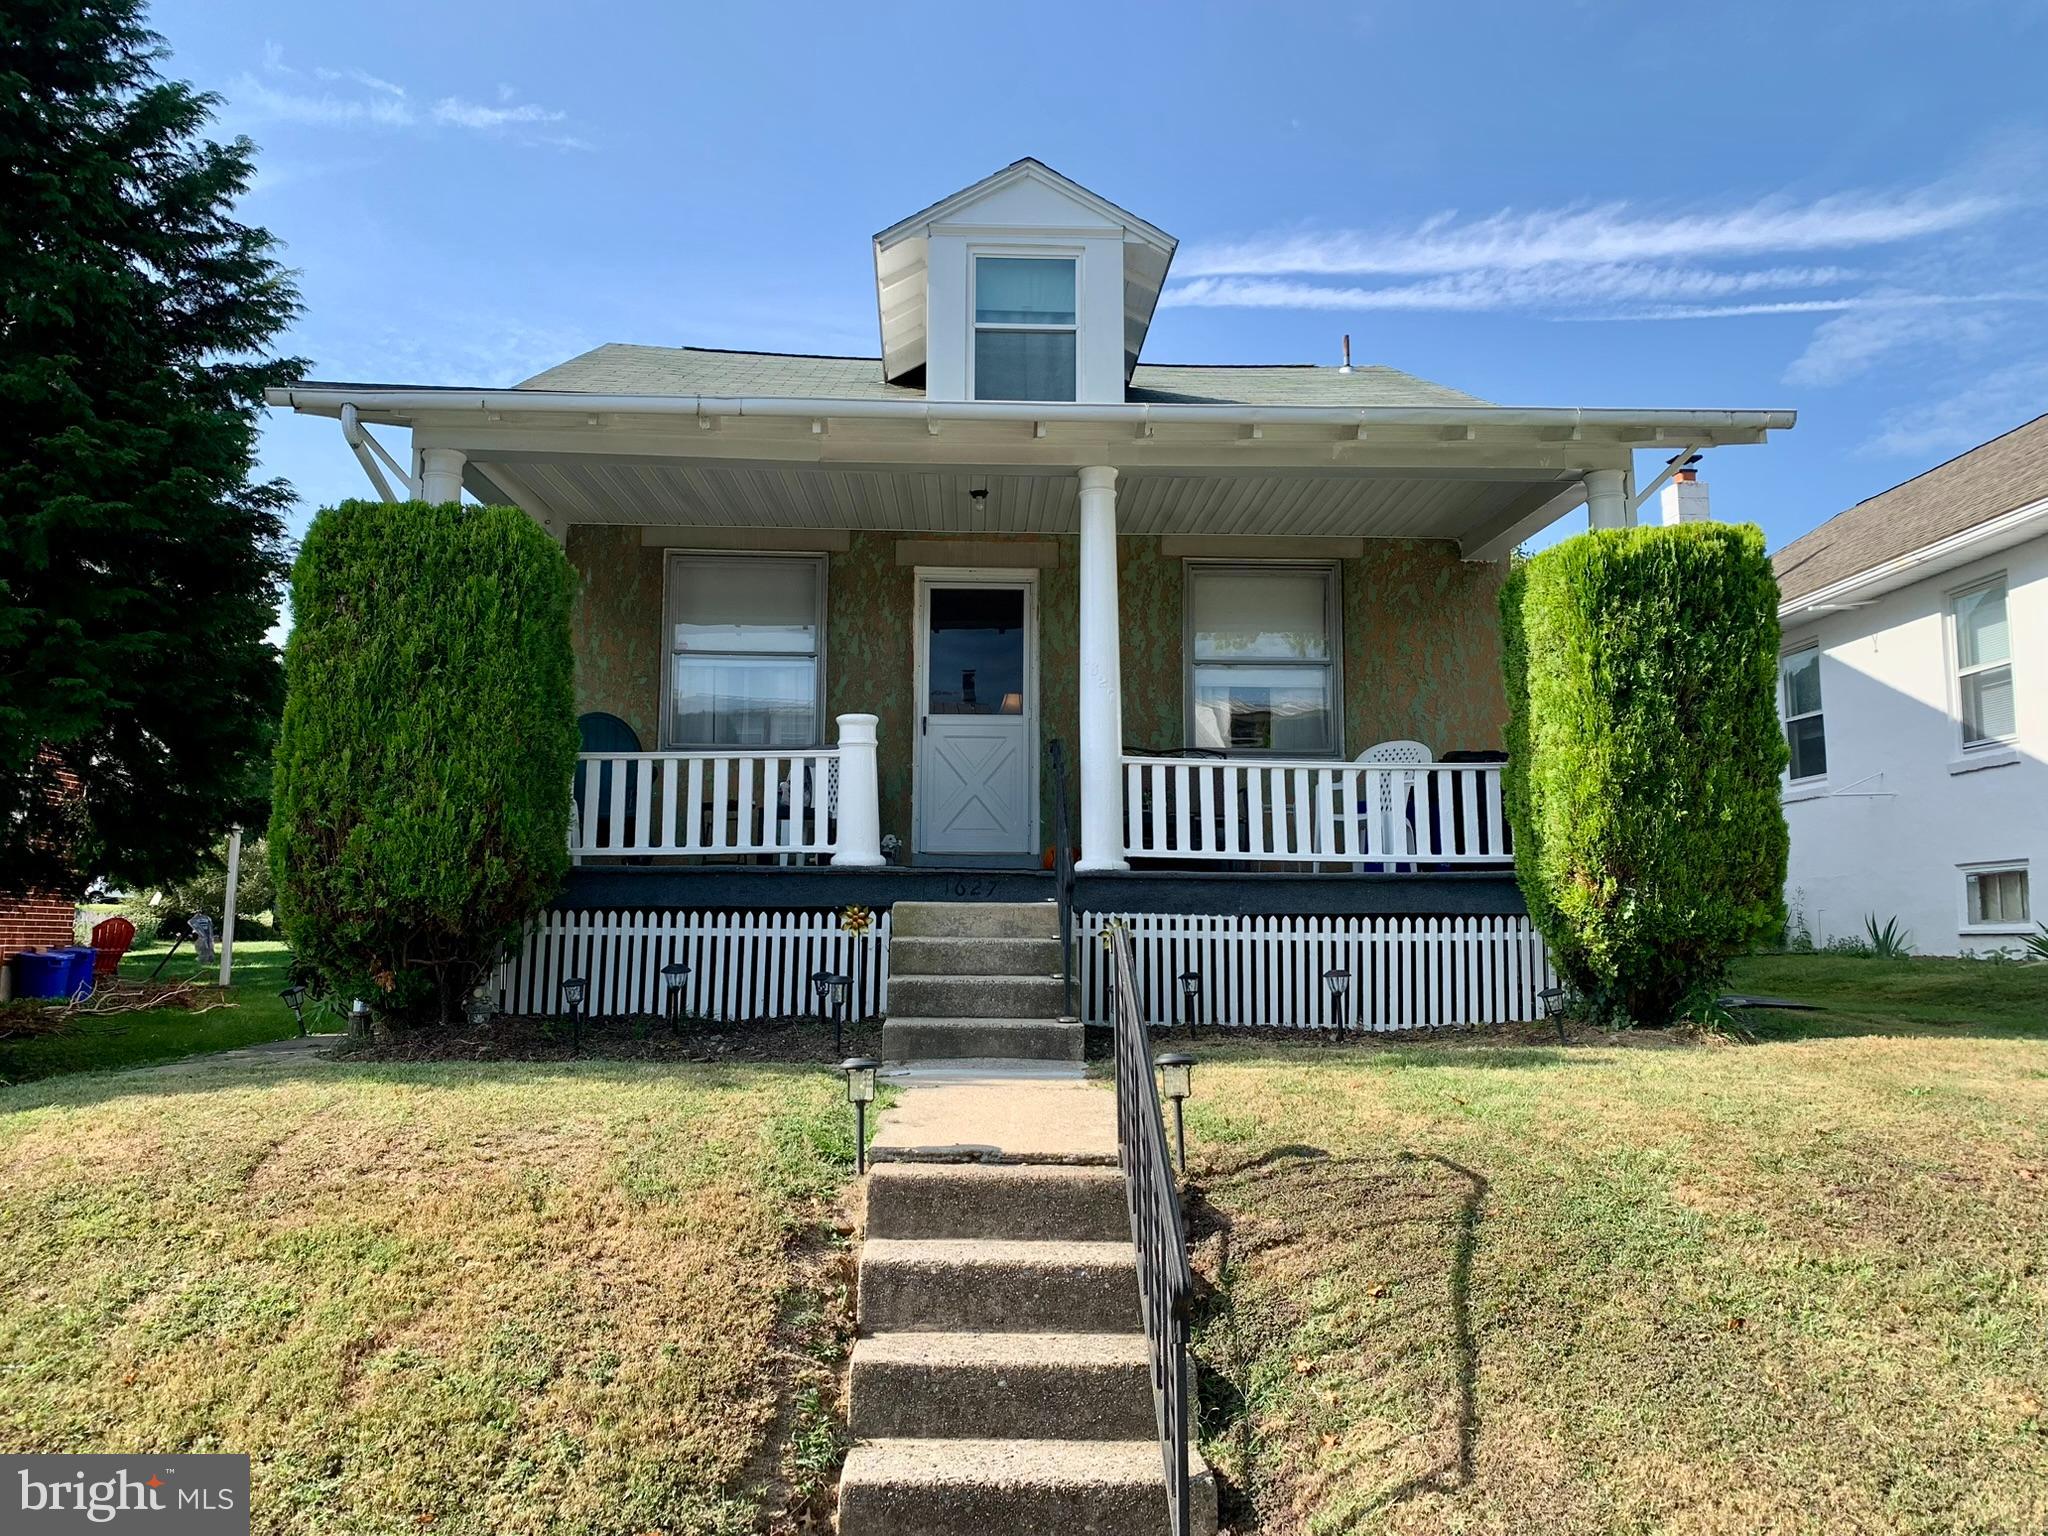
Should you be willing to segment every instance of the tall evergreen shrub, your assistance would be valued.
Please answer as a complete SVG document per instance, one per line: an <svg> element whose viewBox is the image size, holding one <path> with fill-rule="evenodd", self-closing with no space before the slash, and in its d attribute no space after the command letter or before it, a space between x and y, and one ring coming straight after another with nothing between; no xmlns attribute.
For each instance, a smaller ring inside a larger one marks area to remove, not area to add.
<svg viewBox="0 0 2048 1536"><path fill-rule="evenodd" d="M577 749L569 626L572 578L562 551L525 514L507 507L347 502L318 514L294 568L286 701L276 754L270 839L280 922L299 962L337 996L362 995L395 1022L452 1017L524 922L555 894L565 873L570 784Z"/></svg>
<svg viewBox="0 0 2048 1536"><path fill-rule="evenodd" d="M1531 914L1568 979L1604 1012L1648 1024L1667 1023L1690 994L1720 978L1729 959L1783 929L1787 843L1778 778L1787 756L1775 705L1778 591L1759 529L1710 523L1591 532L1538 555L1511 576L1501 595L1504 664L1510 711L1505 798L1516 841L1517 876Z"/></svg>

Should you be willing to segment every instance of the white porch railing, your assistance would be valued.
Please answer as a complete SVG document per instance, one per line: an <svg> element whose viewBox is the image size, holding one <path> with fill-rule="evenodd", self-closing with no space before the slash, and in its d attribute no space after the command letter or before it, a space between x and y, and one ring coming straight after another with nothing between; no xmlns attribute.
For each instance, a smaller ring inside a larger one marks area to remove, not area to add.
<svg viewBox="0 0 2048 1536"><path fill-rule="evenodd" d="M589 857L666 856L831 855L835 864L880 864L874 716L841 716L838 746L790 751L735 749L696 751L579 753L573 792L570 849L573 862Z"/></svg>
<svg viewBox="0 0 2048 1536"><path fill-rule="evenodd" d="M1124 756L1124 852L1127 858L1296 863L1346 863L1377 872L1411 872L1418 866L1500 866L1512 863L1512 841L1502 807L1500 764L1437 763L1407 766L1369 766L1320 760L1160 758Z"/></svg>

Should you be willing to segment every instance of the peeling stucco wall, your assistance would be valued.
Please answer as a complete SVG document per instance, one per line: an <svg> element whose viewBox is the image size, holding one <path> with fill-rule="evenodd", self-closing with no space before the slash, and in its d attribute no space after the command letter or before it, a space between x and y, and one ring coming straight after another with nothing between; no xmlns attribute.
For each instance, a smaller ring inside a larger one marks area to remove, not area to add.
<svg viewBox="0 0 2048 1536"><path fill-rule="evenodd" d="M632 727L646 751L658 747L661 680L662 550L643 547L640 528L574 524L567 530L566 551L578 582L572 618L577 713L600 711L617 715Z"/></svg>
<svg viewBox="0 0 2048 1536"><path fill-rule="evenodd" d="M1346 755L1384 739L1410 736L1437 750L1499 747L1505 718L1496 603L1505 565L1463 563L1448 542L1369 540L1364 557L1342 561ZM898 563L897 546L915 535L857 531L828 561L825 732L839 713L862 711L878 715L882 829L911 842L911 780L917 710L914 696L914 565ZM663 549L643 547L639 528L574 525L566 547L579 584L573 618L577 711L603 710L626 719L648 749L659 744ZM1157 538L1118 539L1125 743L1170 748L1183 743L1183 563L1163 555ZM1064 741L1071 765L1078 751L1078 540L1058 535L1056 564L1038 570L1039 677L1042 738ZM1054 803L1049 767L1041 764L1042 847L1051 841ZM1078 774L1070 768L1067 794L1078 829ZM1027 536L976 535L983 542L1024 542Z"/></svg>
<svg viewBox="0 0 2048 1536"><path fill-rule="evenodd" d="M1462 562L1454 543L1420 540L1370 540L1363 558L1343 561L1345 735L1350 757L1384 739L1419 739L1439 755L1448 750L1501 748L1507 714L1499 644L1498 592L1508 570L1507 564Z"/></svg>

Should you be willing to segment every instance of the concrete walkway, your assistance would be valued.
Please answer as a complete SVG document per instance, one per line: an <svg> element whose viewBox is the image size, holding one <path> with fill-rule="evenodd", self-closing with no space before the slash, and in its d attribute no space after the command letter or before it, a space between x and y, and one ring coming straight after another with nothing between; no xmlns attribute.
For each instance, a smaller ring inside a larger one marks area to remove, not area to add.
<svg viewBox="0 0 2048 1536"><path fill-rule="evenodd" d="M1116 1164L1115 1097L1109 1083L1088 1081L1080 1064L997 1061L962 1061L888 1069L882 1080L900 1091L897 1102L882 1115L869 1155L875 1162L966 1162L1112 1166Z"/></svg>

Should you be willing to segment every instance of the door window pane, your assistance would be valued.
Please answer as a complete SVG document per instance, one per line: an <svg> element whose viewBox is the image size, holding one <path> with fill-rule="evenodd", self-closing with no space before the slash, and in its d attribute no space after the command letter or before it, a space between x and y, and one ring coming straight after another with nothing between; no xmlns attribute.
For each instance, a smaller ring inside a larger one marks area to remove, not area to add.
<svg viewBox="0 0 2048 1536"><path fill-rule="evenodd" d="M977 260L975 277L976 321L985 324L1074 325L1076 318L1076 263L1070 258L1041 258L982 257Z"/></svg>
<svg viewBox="0 0 2048 1536"><path fill-rule="evenodd" d="M1334 714L1327 668L1196 666L1194 673L1194 746L1217 750L1254 750L1309 756L1334 750Z"/></svg>
<svg viewBox="0 0 2048 1536"><path fill-rule="evenodd" d="M1022 715L1025 663L1024 623L1025 593L1019 588L987 587L934 587L928 590L930 634L927 661L928 713L936 715Z"/></svg>
<svg viewBox="0 0 2048 1536"><path fill-rule="evenodd" d="M1074 331L1013 331L984 329L976 332L975 394L977 399L1060 402L1074 401L1076 390L1076 340Z"/></svg>

